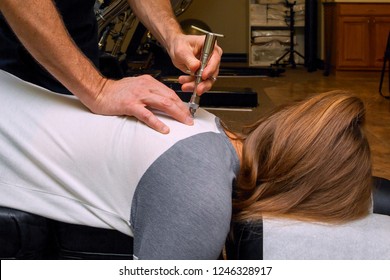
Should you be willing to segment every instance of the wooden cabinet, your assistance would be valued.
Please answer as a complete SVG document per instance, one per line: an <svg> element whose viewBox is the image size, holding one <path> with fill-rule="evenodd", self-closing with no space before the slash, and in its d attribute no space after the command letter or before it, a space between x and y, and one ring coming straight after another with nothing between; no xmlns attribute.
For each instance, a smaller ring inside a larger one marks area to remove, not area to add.
<svg viewBox="0 0 390 280"><path fill-rule="evenodd" d="M390 29L390 4L384 3L371 4L333 3L324 3L325 27L325 63L331 66L332 70L380 70L383 64L383 58L387 40Z"/></svg>

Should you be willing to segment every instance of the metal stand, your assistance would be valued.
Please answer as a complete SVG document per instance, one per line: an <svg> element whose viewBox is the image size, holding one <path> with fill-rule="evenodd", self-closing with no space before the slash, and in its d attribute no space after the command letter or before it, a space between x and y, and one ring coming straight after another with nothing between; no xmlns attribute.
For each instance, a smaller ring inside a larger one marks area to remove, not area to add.
<svg viewBox="0 0 390 280"><path fill-rule="evenodd" d="M289 7L289 13L290 11L289 20L290 40L290 46L286 53L281 56L276 62L275 64L276 66L283 65L290 65L293 67L291 68L296 68L297 63L295 61L294 54L296 54L304 59L304 56L297 51L296 51L294 47L295 39L294 41L295 31L295 15L294 6L296 5L296 1L295 1L291 3L290 2L286 0L286 6ZM287 63L279 63L288 55L289 55L289 59L288 59Z"/></svg>

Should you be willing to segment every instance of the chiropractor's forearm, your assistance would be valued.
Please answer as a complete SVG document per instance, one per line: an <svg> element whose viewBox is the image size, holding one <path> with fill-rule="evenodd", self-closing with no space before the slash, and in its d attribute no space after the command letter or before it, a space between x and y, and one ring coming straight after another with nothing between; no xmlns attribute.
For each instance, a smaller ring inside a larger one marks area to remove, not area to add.
<svg viewBox="0 0 390 280"><path fill-rule="evenodd" d="M182 33L181 27L177 21L175 16L173 12L171 2L168 0L128 0L131 7L134 12L141 21L151 32L160 43L166 48L168 48L171 40L173 40L175 36Z"/></svg>
<svg viewBox="0 0 390 280"><path fill-rule="evenodd" d="M90 61L83 54L75 44L69 35L59 14L52 0L0 0L0 10L19 39L36 60L73 93L86 105L93 104L95 97L104 84L105 80Z"/></svg>

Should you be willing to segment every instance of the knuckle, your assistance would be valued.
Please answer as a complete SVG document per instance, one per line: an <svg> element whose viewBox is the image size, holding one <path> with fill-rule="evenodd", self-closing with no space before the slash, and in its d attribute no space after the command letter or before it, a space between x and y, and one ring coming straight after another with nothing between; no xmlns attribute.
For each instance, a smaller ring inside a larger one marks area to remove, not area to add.
<svg viewBox="0 0 390 280"><path fill-rule="evenodd" d="M164 107L172 107L174 102L173 101L171 97L163 97L161 102Z"/></svg>
<svg viewBox="0 0 390 280"><path fill-rule="evenodd" d="M153 119L153 115L154 116L152 112L146 109L142 111L139 117L139 119L140 119L146 123L151 123Z"/></svg>
<svg viewBox="0 0 390 280"><path fill-rule="evenodd" d="M166 133L167 131L164 124L160 122L158 118L150 111L148 110L144 110L141 114L139 118L140 120L150 127L160 132L162 132Z"/></svg>

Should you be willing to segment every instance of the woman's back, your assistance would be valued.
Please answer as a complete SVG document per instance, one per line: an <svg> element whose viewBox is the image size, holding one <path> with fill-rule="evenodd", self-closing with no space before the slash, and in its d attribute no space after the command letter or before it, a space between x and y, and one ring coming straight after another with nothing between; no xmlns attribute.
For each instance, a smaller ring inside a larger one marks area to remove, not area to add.
<svg viewBox="0 0 390 280"><path fill-rule="evenodd" d="M204 111L199 111L194 127L190 127L163 116L164 120L171 128L171 134L161 135L133 118L95 115L88 111L75 97L59 95L20 80L4 72L0 72L0 94L1 98L0 143L2 147L0 156L1 192L0 205L15 208L65 222L115 229L130 235L136 234L135 247L141 238L156 232L166 239L172 238L178 240L179 225L186 226L210 247L207 241L216 239L220 250L229 228L231 209L231 188L238 166L238 160L234 150L215 117ZM153 248L146 251L156 255L140 255L146 258L161 257L163 252ZM199 221L188 221L192 215L199 215L204 224ZM205 229L215 226L214 237ZM210 251L204 250L198 257L204 257ZM191 258L191 251L182 251L187 257ZM140 245L135 251L136 256L141 251ZM147 244L154 245L150 237Z"/></svg>

